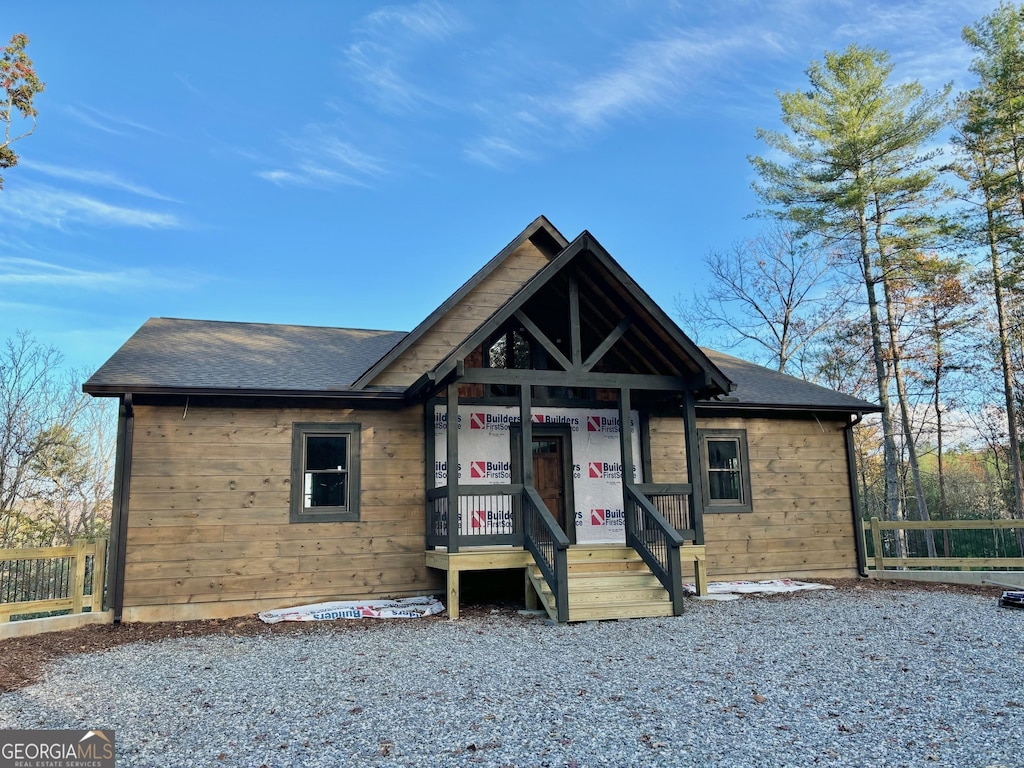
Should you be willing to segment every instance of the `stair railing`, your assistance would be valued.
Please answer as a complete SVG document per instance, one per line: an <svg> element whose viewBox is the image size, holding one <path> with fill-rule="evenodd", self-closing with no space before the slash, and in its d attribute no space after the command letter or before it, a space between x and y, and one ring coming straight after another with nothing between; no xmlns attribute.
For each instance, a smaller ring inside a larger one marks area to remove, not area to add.
<svg viewBox="0 0 1024 768"><path fill-rule="evenodd" d="M683 611L683 595L680 550L685 540L643 494L626 483L625 488L627 507L625 516L626 544L635 549L668 592L672 603L673 615L681 615Z"/></svg>
<svg viewBox="0 0 1024 768"><path fill-rule="evenodd" d="M567 551L570 545L569 540L533 486L525 486L523 490L522 507L525 547L532 555L541 573L552 592L555 599L557 621L567 623L569 614L568 597L568 572Z"/></svg>

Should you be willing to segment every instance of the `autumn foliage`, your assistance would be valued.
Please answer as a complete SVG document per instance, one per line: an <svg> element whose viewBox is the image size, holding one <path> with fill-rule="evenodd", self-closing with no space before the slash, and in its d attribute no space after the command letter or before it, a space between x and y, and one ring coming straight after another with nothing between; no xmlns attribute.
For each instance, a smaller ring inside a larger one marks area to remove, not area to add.
<svg viewBox="0 0 1024 768"><path fill-rule="evenodd" d="M0 120L3 125L3 138L0 142L0 169L16 166L19 158L11 147L12 143L33 133L36 127L37 110L34 105L35 96L44 90L45 84L38 78L31 59L25 51L30 39L24 34L19 33L13 35L7 45L0 48ZM0 175L0 190L3 185L3 179Z"/></svg>

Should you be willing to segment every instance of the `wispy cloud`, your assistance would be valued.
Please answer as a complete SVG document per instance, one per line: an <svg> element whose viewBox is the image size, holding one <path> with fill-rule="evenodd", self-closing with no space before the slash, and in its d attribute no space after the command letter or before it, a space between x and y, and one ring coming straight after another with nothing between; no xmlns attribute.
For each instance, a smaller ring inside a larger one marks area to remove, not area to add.
<svg viewBox="0 0 1024 768"><path fill-rule="evenodd" d="M284 166L256 172L257 177L282 185L323 186L348 185L367 186L371 180L385 173L382 161L360 150L349 142L332 133L325 126L311 125L306 128L300 138L289 138L283 143L292 155L291 161Z"/></svg>
<svg viewBox="0 0 1024 768"><path fill-rule="evenodd" d="M99 170L68 167L24 159L19 165L55 178L65 179L90 185L125 191L138 195L158 200L170 202L181 202L161 194L145 186L120 177L116 174Z"/></svg>
<svg viewBox="0 0 1024 768"><path fill-rule="evenodd" d="M505 168L513 161L524 160L528 161L536 159L537 154L522 146L515 144L508 140L492 136L486 136L469 143L465 148L463 154L471 161L497 169Z"/></svg>
<svg viewBox="0 0 1024 768"><path fill-rule="evenodd" d="M33 287L42 287L111 292L137 287L160 288L180 287L179 283L162 277L144 269L82 269L31 258L0 256L0 286L10 289Z"/></svg>
<svg viewBox="0 0 1024 768"><path fill-rule="evenodd" d="M84 125L99 131L122 137L126 137L139 132L161 136L167 135L154 128L127 117L112 114L84 105L68 105L65 109L74 118Z"/></svg>
<svg viewBox="0 0 1024 768"><path fill-rule="evenodd" d="M430 88L414 82L416 76L405 74L415 71L411 64L425 49L448 41L466 29L464 18L453 8L437 2L422 2L408 6L387 6L370 13L357 28L358 39L344 50L345 65L367 95L381 107L394 111L407 111L422 103L430 103L436 100Z"/></svg>
<svg viewBox="0 0 1024 768"><path fill-rule="evenodd" d="M68 225L79 224L95 226L115 226L154 229L183 228L184 222L178 217L171 214L131 207L113 205L89 196L40 185L28 185L6 191L0 198L0 218L13 225L24 226L35 224L60 229Z"/></svg>
<svg viewBox="0 0 1024 768"><path fill-rule="evenodd" d="M557 145L603 128L615 120L641 117L650 110L670 108L681 103L680 94L694 86L710 70L720 67L722 62L754 46L775 49L777 43L758 32L737 30L731 35L700 35L684 30L675 30L656 38L636 42L624 49L604 71L565 79L545 93L518 93L503 101L477 104L478 111L493 127L493 132L468 141L464 154L470 160L487 165L501 166L511 158L530 158L536 153L532 147Z"/></svg>
<svg viewBox="0 0 1024 768"><path fill-rule="evenodd" d="M396 30L403 30L413 37L436 41L443 40L461 31L464 25L462 19L454 9L435 2L426 1L410 5L396 5L383 7L371 13L364 19L363 28L390 35L394 34Z"/></svg>

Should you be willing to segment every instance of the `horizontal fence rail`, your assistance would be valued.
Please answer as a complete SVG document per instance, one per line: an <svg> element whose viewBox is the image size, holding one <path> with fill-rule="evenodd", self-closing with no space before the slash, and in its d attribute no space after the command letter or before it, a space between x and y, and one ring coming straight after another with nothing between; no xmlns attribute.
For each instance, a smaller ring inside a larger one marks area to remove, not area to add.
<svg viewBox="0 0 1024 768"><path fill-rule="evenodd" d="M0 549L0 622L7 622L14 616L69 610L73 613L82 613L87 606L93 612L102 611L106 561L106 541L91 543L80 541L71 546L11 549Z"/></svg>
<svg viewBox="0 0 1024 768"><path fill-rule="evenodd" d="M976 520L884 521L874 517L862 523L866 541L867 559L873 562L876 571L899 568L947 568L996 570L1024 568L1024 520Z"/></svg>

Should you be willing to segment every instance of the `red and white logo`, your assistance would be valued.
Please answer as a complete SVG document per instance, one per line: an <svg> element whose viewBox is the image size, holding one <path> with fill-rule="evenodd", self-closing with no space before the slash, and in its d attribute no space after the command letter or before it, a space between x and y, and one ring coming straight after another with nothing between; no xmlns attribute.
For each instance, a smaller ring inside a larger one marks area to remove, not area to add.
<svg viewBox="0 0 1024 768"><path fill-rule="evenodd" d="M470 429L486 429L486 415L483 413L470 413Z"/></svg>
<svg viewBox="0 0 1024 768"><path fill-rule="evenodd" d="M470 478L487 478L487 469L485 461L470 461Z"/></svg>
<svg viewBox="0 0 1024 768"><path fill-rule="evenodd" d="M593 479L596 478L604 478L603 466L602 462L588 462L589 474L589 478Z"/></svg>
<svg viewBox="0 0 1024 768"><path fill-rule="evenodd" d="M541 414L532 414L531 419L532 423L541 423L541 424L545 423L545 415Z"/></svg>
<svg viewBox="0 0 1024 768"><path fill-rule="evenodd" d="M587 416L587 431L592 432L598 432L602 431L601 418L600 416L592 416Z"/></svg>
<svg viewBox="0 0 1024 768"><path fill-rule="evenodd" d="M591 509L591 521L592 525L605 525L606 509Z"/></svg>
<svg viewBox="0 0 1024 768"><path fill-rule="evenodd" d="M485 510L476 510L471 513L471 527L476 528L486 527L487 513Z"/></svg>

